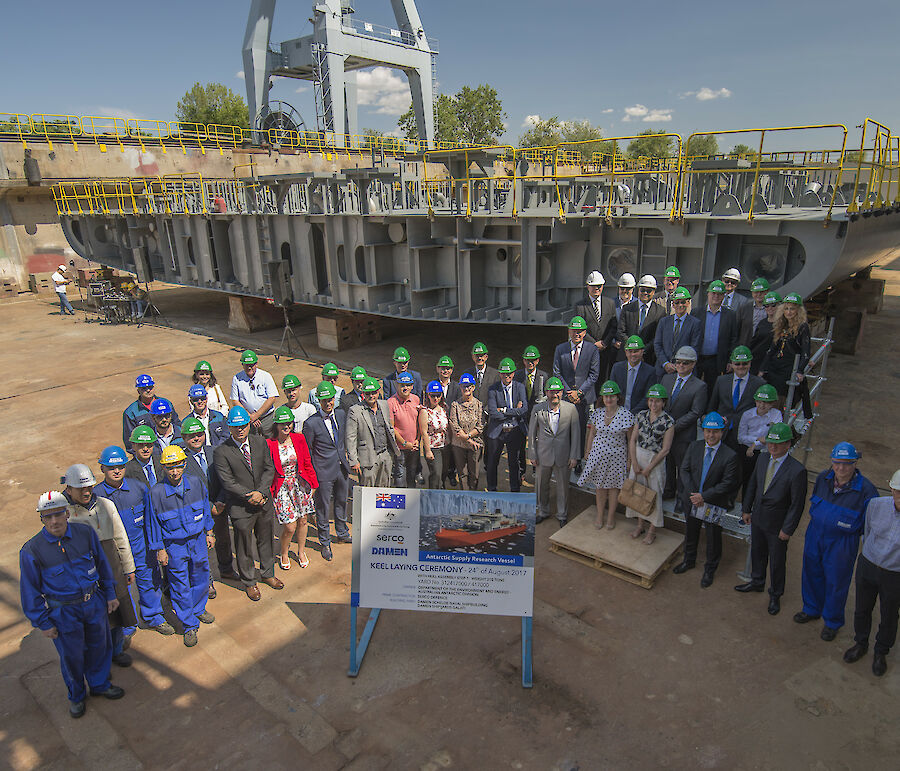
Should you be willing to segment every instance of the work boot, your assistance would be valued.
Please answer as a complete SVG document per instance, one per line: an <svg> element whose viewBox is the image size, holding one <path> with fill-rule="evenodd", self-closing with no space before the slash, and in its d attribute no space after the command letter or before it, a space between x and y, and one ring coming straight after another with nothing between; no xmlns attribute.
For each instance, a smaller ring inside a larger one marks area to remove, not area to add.
<svg viewBox="0 0 900 771"><path fill-rule="evenodd" d="M185 631L184 636L184 645L187 647L192 647L196 645L198 641L197 633L197 629L193 629Z"/></svg>
<svg viewBox="0 0 900 771"><path fill-rule="evenodd" d="M152 630L162 635L166 636L173 635L175 632L174 628L168 622L164 622L155 626L151 627Z"/></svg>
<svg viewBox="0 0 900 771"><path fill-rule="evenodd" d="M112 657L112 662L118 666L124 668L132 666L132 657L128 653L122 652Z"/></svg>
<svg viewBox="0 0 900 771"><path fill-rule="evenodd" d="M844 663L854 663L863 657L866 653L868 649L868 643L859 643L857 642L850 648L846 650L843 656Z"/></svg>
<svg viewBox="0 0 900 771"><path fill-rule="evenodd" d="M811 615L802 611L797 613L793 617L793 621L799 624L805 624L811 621L819 619L821 617L818 615Z"/></svg>
<svg viewBox="0 0 900 771"><path fill-rule="evenodd" d="M208 593L208 600L212 600L216 599L217 595L217 591L211 579L209 584Z"/></svg>
<svg viewBox="0 0 900 771"><path fill-rule="evenodd" d="M86 705L84 700L78 702L70 702L69 711L70 716L75 719L82 717L85 713L86 709Z"/></svg>
<svg viewBox="0 0 900 771"><path fill-rule="evenodd" d="M872 669L873 675L880 677L884 675L887 669L886 659L885 654L876 652L873 654Z"/></svg>
<svg viewBox="0 0 900 771"><path fill-rule="evenodd" d="M827 626L824 626L821 632L820 636L823 641L830 642L834 640L837 634L838 630Z"/></svg>
<svg viewBox="0 0 900 771"><path fill-rule="evenodd" d="M205 610L205 611L197 616L198 620L203 623L208 624L212 624L215 620L215 616L210 612Z"/></svg>
<svg viewBox="0 0 900 771"><path fill-rule="evenodd" d="M107 690L101 692L91 691L91 696L101 696L107 699L114 700L120 699L125 695L125 691L120 687L111 684Z"/></svg>

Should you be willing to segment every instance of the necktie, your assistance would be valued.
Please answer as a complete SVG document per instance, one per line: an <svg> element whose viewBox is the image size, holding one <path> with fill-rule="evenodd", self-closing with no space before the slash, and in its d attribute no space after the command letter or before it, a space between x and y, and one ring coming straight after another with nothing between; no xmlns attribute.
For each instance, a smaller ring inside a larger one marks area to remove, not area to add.
<svg viewBox="0 0 900 771"><path fill-rule="evenodd" d="M705 481L706 477L713 458L714 448L707 447L703 462L700 483L701 492Z"/></svg>
<svg viewBox="0 0 900 771"><path fill-rule="evenodd" d="M740 400L740 390L742 379L736 377L732 397L733 405L733 409L737 411L738 404Z"/></svg>
<svg viewBox="0 0 900 771"><path fill-rule="evenodd" d="M157 481L155 474L154 466L152 460L145 468L145 472L150 486L153 486Z"/></svg>
<svg viewBox="0 0 900 771"><path fill-rule="evenodd" d="M601 301L599 297L595 302L595 313L598 324L601 320Z"/></svg>
<svg viewBox="0 0 900 771"><path fill-rule="evenodd" d="M242 452L245 460L248 466L252 469L251 458L250 454L249 443L247 443L242 446Z"/></svg>
<svg viewBox="0 0 900 771"><path fill-rule="evenodd" d="M627 386L626 390L625 405L626 409L631 409L633 387L637 369L636 367L629 368Z"/></svg>
<svg viewBox="0 0 900 771"><path fill-rule="evenodd" d="M512 390L511 385L505 389L505 391L507 404L508 408L513 406L512 397Z"/></svg>
<svg viewBox="0 0 900 771"><path fill-rule="evenodd" d="M577 365L579 357L580 348L580 344L574 347L572 355L573 369L577 369Z"/></svg>
<svg viewBox="0 0 900 771"><path fill-rule="evenodd" d="M198 462L204 474L208 473L208 465L205 453L201 450L197 455Z"/></svg>
<svg viewBox="0 0 900 771"><path fill-rule="evenodd" d="M731 304L731 297L728 295L726 295L723 302L723 307L728 308L730 308Z"/></svg>
<svg viewBox="0 0 900 771"><path fill-rule="evenodd" d="M683 319L676 317L675 321L673 341L677 341L680 334Z"/></svg>
<svg viewBox="0 0 900 771"><path fill-rule="evenodd" d="M764 483L764 493L770 485L775 474L776 468L776 464L774 459L770 459L770 461L766 473Z"/></svg>
<svg viewBox="0 0 900 771"><path fill-rule="evenodd" d="M332 430L332 437L336 445L337 443L337 433L338 433L336 421L333 412L329 420Z"/></svg>
<svg viewBox="0 0 900 771"><path fill-rule="evenodd" d="M481 371L477 371L476 374L476 385L479 389L482 383L483 372Z"/></svg>
<svg viewBox="0 0 900 771"><path fill-rule="evenodd" d="M641 306L639 318L639 329L643 326L647 311L648 307L646 304L642 304Z"/></svg>
<svg viewBox="0 0 900 771"><path fill-rule="evenodd" d="M532 373L528 375L526 382L527 395L529 400L531 399L533 387L533 382L534 374Z"/></svg>
<svg viewBox="0 0 900 771"><path fill-rule="evenodd" d="M682 378L678 378L677 380L671 396L671 401L674 401L681 389L683 382Z"/></svg>

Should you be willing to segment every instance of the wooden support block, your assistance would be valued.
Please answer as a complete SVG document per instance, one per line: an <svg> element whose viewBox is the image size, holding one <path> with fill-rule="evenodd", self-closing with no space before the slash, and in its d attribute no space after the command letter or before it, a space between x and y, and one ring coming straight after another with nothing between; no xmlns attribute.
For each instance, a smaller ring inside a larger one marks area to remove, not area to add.
<svg viewBox="0 0 900 771"><path fill-rule="evenodd" d="M29 274L29 290L33 293L55 293L55 283L51 280L52 273L37 273L33 274Z"/></svg>
<svg viewBox="0 0 900 771"><path fill-rule="evenodd" d="M229 309L228 328L248 332L253 332L281 327L284 323L283 310L265 299L243 296L229 295Z"/></svg>
<svg viewBox="0 0 900 771"><path fill-rule="evenodd" d="M854 355L861 341L865 324L866 310L861 308L848 308L842 310L839 315L835 316L833 349L834 353Z"/></svg>

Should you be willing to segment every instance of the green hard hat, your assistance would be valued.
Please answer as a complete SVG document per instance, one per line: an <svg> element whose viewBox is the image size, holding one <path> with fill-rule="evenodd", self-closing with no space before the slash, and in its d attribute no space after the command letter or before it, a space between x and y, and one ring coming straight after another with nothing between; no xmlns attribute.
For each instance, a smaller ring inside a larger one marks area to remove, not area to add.
<svg viewBox="0 0 900 771"><path fill-rule="evenodd" d="M295 418L293 412L288 406L280 406L274 411L273 422L277 424L295 423Z"/></svg>
<svg viewBox="0 0 900 771"><path fill-rule="evenodd" d="M240 358L241 364L253 364L258 363L258 357L256 353L252 350L247 349L243 352Z"/></svg>
<svg viewBox="0 0 900 771"><path fill-rule="evenodd" d="M766 442L777 443L790 442L793 438L793 433L791 427L782 422L783 423L775 423L770 426L766 438Z"/></svg>
<svg viewBox="0 0 900 771"><path fill-rule="evenodd" d="M292 389L297 388L301 386L301 382L297 376L292 374L287 374L289 375L285 375L282 381L282 389Z"/></svg>
<svg viewBox="0 0 900 771"><path fill-rule="evenodd" d="M367 375L367 373L364 367L358 365L352 368L350 376L352 381L359 381L364 380Z"/></svg>
<svg viewBox="0 0 900 771"><path fill-rule="evenodd" d="M330 362L323 366L321 373L323 378L328 377L337 377L339 373L337 366L333 363Z"/></svg>
<svg viewBox="0 0 900 771"><path fill-rule="evenodd" d="M611 395L621 395L621 390L618 384L612 380L608 380L603 383L600 389L600 393L602 396Z"/></svg>
<svg viewBox="0 0 900 771"><path fill-rule="evenodd" d="M437 363L437 367L446 367L453 368L454 364L451 358L446 355L440 357Z"/></svg>
<svg viewBox="0 0 900 771"><path fill-rule="evenodd" d="M757 390L754 395L754 399L757 400L767 402L776 402L778 397L776 390L771 384L762 384Z"/></svg>
<svg viewBox="0 0 900 771"><path fill-rule="evenodd" d="M770 287L769 282L764 278L760 277L755 279L752 283L750 288L752 292L768 292Z"/></svg>
<svg viewBox="0 0 900 771"><path fill-rule="evenodd" d="M199 433L205 433L205 429L201 421L193 417L187 417L182 422L180 428L180 432L182 436L192 435Z"/></svg>
<svg viewBox="0 0 900 771"><path fill-rule="evenodd" d="M540 354L538 348L533 345L528 345L524 351L522 359L527 360L536 360L540 358Z"/></svg>
<svg viewBox="0 0 900 771"><path fill-rule="evenodd" d="M545 391L560 391L564 390L563 384L560 378L554 376L549 378L545 387Z"/></svg>
<svg viewBox="0 0 900 771"><path fill-rule="evenodd" d="M734 363L748 363L752 361L752 353L748 347L742 345L736 347L731 354L730 361Z"/></svg>
<svg viewBox="0 0 900 771"><path fill-rule="evenodd" d="M194 369L195 372L212 372L211 364L208 361L202 360L197 362Z"/></svg>
<svg viewBox="0 0 900 771"><path fill-rule="evenodd" d="M708 286L707 292L720 293L725 294L726 291L724 283L718 279L711 282Z"/></svg>
<svg viewBox="0 0 900 771"><path fill-rule="evenodd" d="M624 346L624 350L639 350L645 348L645 344L642 338L638 335L631 335L626 341Z"/></svg>
<svg viewBox="0 0 900 771"><path fill-rule="evenodd" d="M686 300L690 301L691 297L689 290L685 287L678 286L673 293L673 300Z"/></svg>
<svg viewBox="0 0 900 771"><path fill-rule="evenodd" d="M667 389L661 384L654 384L647 390L646 398L656 398L666 400L668 397Z"/></svg>
<svg viewBox="0 0 900 771"><path fill-rule="evenodd" d="M769 291L765 296L764 301L764 305L777 305L782 302L782 298L777 292L773 291Z"/></svg>
<svg viewBox="0 0 900 771"><path fill-rule="evenodd" d="M502 359L497 370L501 373L506 374L514 373L516 368L515 362L511 358L507 357Z"/></svg>
<svg viewBox="0 0 900 771"><path fill-rule="evenodd" d="M783 302L793 304L800 306L804 305L803 304L803 299L799 294L795 292L791 292L783 298Z"/></svg>
<svg viewBox="0 0 900 771"><path fill-rule="evenodd" d="M337 392L335 386L331 383L327 381L321 381L316 388L316 397L320 400L330 399L335 397Z"/></svg>
<svg viewBox="0 0 900 771"><path fill-rule="evenodd" d="M362 389L361 389L363 393L370 393L377 392L380 387L378 381L374 378L368 375L363 382Z"/></svg>
<svg viewBox="0 0 900 771"><path fill-rule="evenodd" d="M410 357L409 353L407 349L403 347L397 347L393 354L393 361L401 363L406 363L410 361Z"/></svg>
<svg viewBox="0 0 900 771"><path fill-rule="evenodd" d="M681 275L679 270L676 266L671 266L666 269L664 276L666 278L676 278L680 279Z"/></svg>
<svg viewBox="0 0 900 771"><path fill-rule="evenodd" d="M132 432L130 436L130 443L154 443L157 439L156 433L150 427L141 425L136 427Z"/></svg>
<svg viewBox="0 0 900 771"><path fill-rule="evenodd" d="M586 330L587 328L586 322L584 318L580 316L574 316L570 321L568 327L571 330L581 331L582 330Z"/></svg>
<svg viewBox="0 0 900 771"><path fill-rule="evenodd" d="M472 355L486 355L489 353L488 348L484 343L480 342L476 342L473 346L471 352Z"/></svg>

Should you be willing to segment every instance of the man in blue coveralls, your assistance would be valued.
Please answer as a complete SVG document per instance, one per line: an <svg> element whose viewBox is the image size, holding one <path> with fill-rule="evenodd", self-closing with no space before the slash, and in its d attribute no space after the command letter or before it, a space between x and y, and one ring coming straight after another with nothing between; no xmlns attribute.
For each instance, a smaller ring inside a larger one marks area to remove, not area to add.
<svg viewBox="0 0 900 771"><path fill-rule="evenodd" d="M186 456L181 446L173 445L164 449L160 461L166 477L150 489L151 508L147 526L148 548L155 550L159 564L165 567L170 585L172 606L184 629L184 643L188 648L196 645L199 622L210 624L215 620L213 614L206 610L210 573L207 549L214 547L213 523L206 485L202 479L184 474Z"/></svg>
<svg viewBox="0 0 900 771"><path fill-rule="evenodd" d="M85 713L86 679L92 695L101 695L109 699L120 699L125 690L110 683L112 646L108 614L118 609L112 572L95 531L89 525L68 523L68 503L62 492L48 491L40 496L37 506L44 528L21 548L20 555L20 588L23 611L35 627L53 641L60 658L62 675L68 691L70 716L78 719Z"/></svg>
<svg viewBox="0 0 900 771"><path fill-rule="evenodd" d="M93 490L97 495L108 499L114 503L129 539L135 566L135 581L139 595L139 605L141 617L150 628L163 635L174 635L174 628L164 619L161 598L159 567L153 554L148 555L146 540L146 518L150 507L149 488L138 480L125 478L125 470L128 460L124 450L117 446L108 446L100 453L99 464L105 479ZM126 637L133 632L125 630Z"/></svg>
<svg viewBox="0 0 900 771"><path fill-rule="evenodd" d="M865 520L865 511L869 501L878 495L876 487L855 468L860 455L853 445L847 442L839 442L833 449L831 456L832 468L820 473L815 482L809 510L810 520L806 532L803 557L802 582L803 609L793 616L795 622L804 624L822 617L825 621L820 638L829 642L835 639L838 629L845 624L844 611Z"/></svg>

